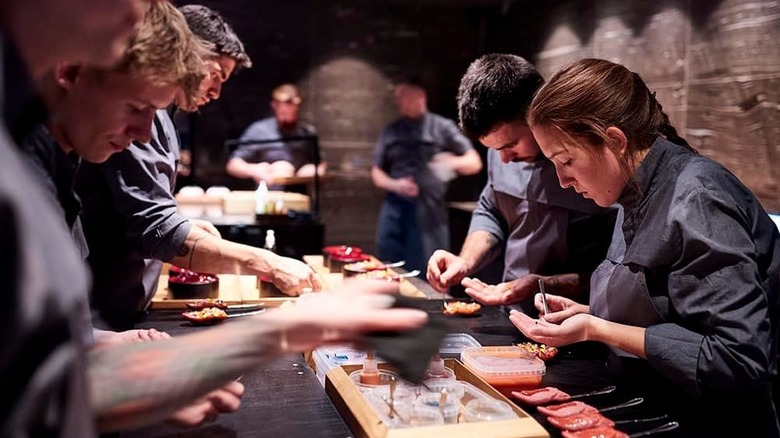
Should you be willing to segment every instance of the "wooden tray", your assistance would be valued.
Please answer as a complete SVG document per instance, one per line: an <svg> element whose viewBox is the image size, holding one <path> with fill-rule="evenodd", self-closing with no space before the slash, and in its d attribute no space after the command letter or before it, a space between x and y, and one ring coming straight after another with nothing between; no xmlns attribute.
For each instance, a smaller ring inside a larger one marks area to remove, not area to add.
<svg viewBox="0 0 780 438"><path fill-rule="evenodd" d="M228 304L262 304L267 307L277 307L288 301L294 301L296 298L285 295L266 283L262 283L262 291L257 288L257 276L241 275L219 274L219 293L218 298L223 300ZM174 299L169 297L168 284L168 274L162 274L159 279L157 291L151 302L151 309L186 309L186 303L194 300L188 299Z"/></svg>
<svg viewBox="0 0 780 438"><path fill-rule="evenodd" d="M470 383L494 398L509 404L518 415L518 419L489 422L465 423L398 429L389 429L382 421L349 377L349 373L361 368L361 365L346 365L334 368L326 374L325 390L343 418L358 438L412 438L435 437L460 438L485 437L504 438L549 438L547 431L528 414L455 359L445 359L445 365L454 371L458 380ZM379 368L391 369L384 364L379 364Z"/></svg>
<svg viewBox="0 0 780 438"><path fill-rule="evenodd" d="M325 281L324 289L329 290L336 288L343 280L343 274L339 273L331 273L328 268L324 266L324 256L320 255L304 255L303 260ZM427 298L424 292L419 289L406 278L401 278L399 282L400 293L407 296L421 298ZM380 264L380 261L372 256L371 260Z"/></svg>

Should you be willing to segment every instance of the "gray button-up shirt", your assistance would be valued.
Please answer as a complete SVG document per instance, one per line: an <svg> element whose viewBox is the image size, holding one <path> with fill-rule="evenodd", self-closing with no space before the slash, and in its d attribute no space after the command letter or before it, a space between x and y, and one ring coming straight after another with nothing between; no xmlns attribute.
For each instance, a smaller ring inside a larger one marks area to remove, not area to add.
<svg viewBox="0 0 780 438"><path fill-rule="evenodd" d="M250 125L240 137L240 141L265 140L279 140L268 143L242 145L231 154L230 158L240 158L250 163L285 161L290 162L296 170L306 164L314 162L314 145L309 142L301 140L284 140L283 137L301 137L317 135L314 126L300 120L291 132L282 132L275 118L271 117L257 121Z"/></svg>
<svg viewBox="0 0 780 438"><path fill-rule="evenodd" d="M153 138L149 145L135 142L127 149L113 156L106 162L99 165L85 163L78 169L76 188L83 202L82 222L90 249L89 262L94 274L94 285L91 303L95 312L95 323L114 329L125 329L132 326L135 312L143 308L150 300L156 283L149 279L159 273L159 266L148 259L165 261L173 258L184 242L191 228L190 220L178 213L173 193L179 154L179 143L172 121L165 110L159 110L156 115L152 132Z"/></svg>
<svg viewBox="0 0 780 438"><path fill-rule="evenodd" d="M488 181L480 196L477 207L472 216L469 232L487 231L505 244L505 260L504 281L512 280L531 273L546 275L592 271L604 257L612 234L616 208L601 208L570 189L561 189L553 164L545 159L532 162L503 163L498 152L490 149L487 156Z"/></svg>
<svg viewBox="0 0 780 438"><path fill-rule="evenodd" d="M767 384L776 371L776 342L780 312L778 297L780 290L780 233L753 194L732 174L718 163L659 138L638 169L635 178L637 189L628 191L619 201L625 210L622 226L617 232L608 258L592 278L591 311L594 315L622 323L646 327L645 345L648 362L664 377L691 394L699 394L702 388L749 388Z"/></svg>

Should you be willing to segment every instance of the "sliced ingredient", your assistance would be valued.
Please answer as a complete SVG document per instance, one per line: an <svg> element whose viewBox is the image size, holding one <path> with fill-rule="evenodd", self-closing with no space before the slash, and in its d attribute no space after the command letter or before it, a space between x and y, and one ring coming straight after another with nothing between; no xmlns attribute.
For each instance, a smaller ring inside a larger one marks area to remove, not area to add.
<svg viewBox="0 0 780 438"><path fill-rule="evenodd" d="M547 387L521 391L512 393L513 397L526 405L537 406L548 404L552 402L569 400L572 397L567 393L555 387L549 386Z"/></svg>

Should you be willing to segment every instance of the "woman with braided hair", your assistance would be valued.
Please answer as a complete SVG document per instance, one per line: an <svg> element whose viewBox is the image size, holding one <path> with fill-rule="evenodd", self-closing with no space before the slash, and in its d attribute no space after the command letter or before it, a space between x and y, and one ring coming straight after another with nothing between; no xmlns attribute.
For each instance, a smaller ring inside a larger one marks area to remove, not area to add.
<svg viewBox="0 0 780 438"><path fill-rule="evenodd" d="M528 123L543 152L554 163L560 183L605 207L616 202L622 207L607 257L592 275L590 302L587 307L565 298L547 295L548 312L536 320L515 311L509 318L528 338L556 346L587 340L603 342L612 350L607 365L623 383L647 394L661 393L669 413L681 420L686 436L780 436L771 389L776 375L779 309L780 233L752 193L732 173L714 161L697 154L674 129L658 101L638 74L606 60L584 59L559 71L538 91L528 112ZM537 296L537 308L543 308Z"/></svg>

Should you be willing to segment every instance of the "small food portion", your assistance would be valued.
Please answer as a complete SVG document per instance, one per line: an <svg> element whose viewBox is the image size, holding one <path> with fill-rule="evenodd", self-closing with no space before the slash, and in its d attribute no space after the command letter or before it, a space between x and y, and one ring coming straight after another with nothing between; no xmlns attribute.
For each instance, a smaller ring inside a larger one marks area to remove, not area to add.
<svg viewBox="0 0 780 438"><path fill-rule="evenodd" d="M173 299L216 298L219 292L218 278L214 274L198 273L190 270L180 269L177 275L170 275L168 279L168 287ZM171 273L176 272L171 269Z"/></svg>
<svg viewBox="0 0 780 438"><path fill-rule="evenodd" d="M614 422L599 413L582 413L564 417L548 417L547 419L550 424L557 428L562 430L575 431L599 427L614 427Z"/></svg>
<svg viewBox="0 0 780 438"><path fill-rule="evenodd" d="M379 262L371 260L359 262L344 265L343 269L358 272L364 272L376 270L381 270L385 269L385 265Z"/></svg>
<svg viewBox="0 0 780 438"><path fill-rule="evenodd" d="M213 324L229 318L227 314L223 309L212 307L210 308L206 308L202 310L181 313L183 317L194 324L203 325Z"/></svg>
<svg viewBox="0 0 780 438"><path fill-rule="evenodd" d="M194 310L202 310L208 308L214 307L220 309L227 309L228 307L224 300L220 299L207 298L205 299L197 300L186 303L187 308Z"/></svg>
<svg viewBox="0 0 780 438"><path fill-rule="evenodd" d="M544 361L554 358L558 354L558 350L556 347L548 346L545 344L538 344L530 342L526 342L517 344L517 346L526 350L535 355Z"/></svg>
<svg viewBox="0 0 780 438"><path fill-rule="evenodd" d="M549 406L539 406L537 409L540 413L550 417L565 417L577 414L588 413L594 413L598 412L598 409L585 403L578 401L573 401L565 403Z"/></svg>
<svg viewBox="0 0 780 438"><path fill-rule="evenodd" d="M444 308L443 313L448 316L457 315L462 315L464 316L476 314L481 308L481 305L477 303L470 303L459 301L455 301L451 302L444 302Z"/></svg>
<svg viewBox="0 0 780 438"><path fill-rule="evenodd" d="M571 398L569 394L555 387L550 386L542 388L530 390L525 390L511 393L515 399L527 405L538 406L557 401L565 401Z"/></svg>
<svg viewBox="0 0 780 438"><path fill-rule="evenodd" d="M629 435L622 432L611 427L597 427L588 429L576 431L563 431L561 435L565 438L629 438Z"/></svg>

